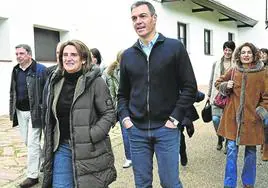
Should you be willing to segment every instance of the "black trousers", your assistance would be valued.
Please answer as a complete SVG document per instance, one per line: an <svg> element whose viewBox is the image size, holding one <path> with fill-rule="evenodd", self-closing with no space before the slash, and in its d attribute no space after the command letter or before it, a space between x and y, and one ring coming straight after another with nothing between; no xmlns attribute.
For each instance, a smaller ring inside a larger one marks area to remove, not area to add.
<svg viewBox="0 0 268 188"><path fill-rule="evenodd" d="M183 134L184 128L182 128L181 132L180 147L180 155L184 154L186 151L186 150L185 135Z"/></svg>

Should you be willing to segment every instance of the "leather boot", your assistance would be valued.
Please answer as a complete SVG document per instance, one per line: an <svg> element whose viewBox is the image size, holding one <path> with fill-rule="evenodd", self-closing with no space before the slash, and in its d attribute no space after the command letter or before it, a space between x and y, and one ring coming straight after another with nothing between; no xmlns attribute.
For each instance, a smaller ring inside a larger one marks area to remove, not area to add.
<svg viewBox="0 0 268 188"><path fill-rule="evenodd" d="M221 136L218 136L218 141L216 149L219 150L221 150L223 146L222 143L224 140L225 139Z"/></svg>
<svg viewBox="0 0 268 188"><path fill-rule="evenodd" d="M32 179L34 178L26 178L20 185L19 183L19 187L22 188L29 188L37 184L38 182L38 178Z"/></svg>
<svg viewBox="0 0 268 188"><path fill-rule="evenodd" d="M264 161L268 161L268 127L265 127L264 130L264 134L265 138L263 146L262 160Z"/></svg>
<svg viewBox="0 0 268 188"><path fill-rule="evenodd" d="M268 144L264 144L263 147L262 160L263 161L268 161Z"/></svg>

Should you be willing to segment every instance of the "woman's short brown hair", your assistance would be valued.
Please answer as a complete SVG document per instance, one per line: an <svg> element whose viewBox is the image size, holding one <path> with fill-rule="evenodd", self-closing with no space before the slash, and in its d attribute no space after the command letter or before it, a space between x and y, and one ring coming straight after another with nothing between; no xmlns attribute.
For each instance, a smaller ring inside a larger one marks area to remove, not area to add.
<svg viewBox="0 0 268 188"><path fill-rule="evenodd" d="M92 67L92 60L91 58L89 49L82 41L78 40L70 40L68 41L63 43L60 48L59 59L59 70L64 71L63 62L63 52L64 48L68 45L71 45L75 47L81 59L81 61L85 61L84 65L83 63L82 65L82 69L83 73L85 73L89 71Z"/></svg>

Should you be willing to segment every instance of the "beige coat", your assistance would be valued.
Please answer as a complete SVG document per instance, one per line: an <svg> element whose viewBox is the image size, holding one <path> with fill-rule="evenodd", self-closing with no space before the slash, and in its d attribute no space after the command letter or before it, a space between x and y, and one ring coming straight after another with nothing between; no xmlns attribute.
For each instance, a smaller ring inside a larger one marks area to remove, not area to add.
<svg viewBox="0 0 268 188"><path fill-rule="evenodd" d="M215 97L218 93L218 91L215 87L214 84L219 77L223 74L227 72L230 68L226 69L224 69L223 64L223 56L221 59L213 63L211 74L210 78L208 91L208 95L210 99L210 102L212 106L212 115L215 116L221 116L223 112L223 110L222 109L214 105L213 102L215 98ZM233 64L230 66L233 67Z"/></svg>
<svg viewBox="0 0 268 188"><path fill-rule="evenodd" d="M268 143L265 143L263 147L263 151L262 160L268 160ZM268 66L266 63L266 77L265 82L266 80L266 86L268 86ZM266 137L266 141L268 137L268 136L267 132L264 136Z"/></svg>
<svg viewBox="0 0 268 188"><path fill-rule="evenodd" d="M235 68L233 79L235 83L233 89L230 96L230 100L224 110L218 131L218 134L231 140L235 140L238 145L258 145L263 143L264 139L264 129L262 121L256 113L256 107L261 106L268 110L268 87L265 83L265 72L263 68L263 63L259 62L258 63L254 71L249 72L245 73L245 86L244 84L245 89L243 90L242 78L244 70L239 66ZM215 86L222 92L227 92L226 88L227 82L231 78L232 70L230 70L223 75L216 81ZM243 109L240 111L242 112L239 117L239 109ZM246 96L244 101L241 96Z"/></svg>

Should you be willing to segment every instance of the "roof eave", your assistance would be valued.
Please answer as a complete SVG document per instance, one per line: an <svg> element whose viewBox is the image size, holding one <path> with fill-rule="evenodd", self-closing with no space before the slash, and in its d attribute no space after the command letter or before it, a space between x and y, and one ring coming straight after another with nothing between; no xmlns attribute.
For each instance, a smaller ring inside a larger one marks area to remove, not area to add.
<svg viewBox="0 0 268 188"><path fill-rule="evenodd" d="M258 23L258 21L232 9L216 1L212 0L190 0L193 2L199 5L207 7L217 11L222 14L226 16L234 19L246 25L246 26L253 27Z"/></svg>

